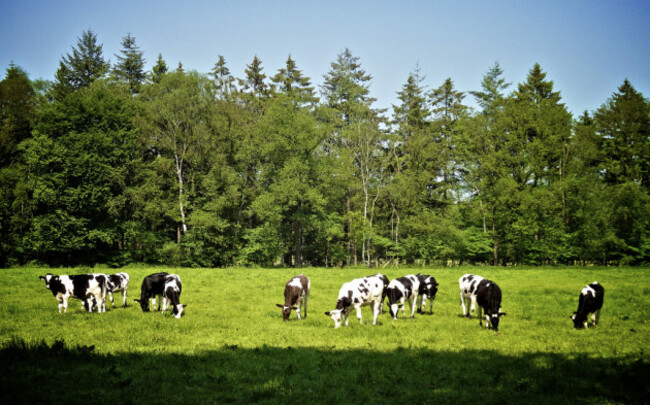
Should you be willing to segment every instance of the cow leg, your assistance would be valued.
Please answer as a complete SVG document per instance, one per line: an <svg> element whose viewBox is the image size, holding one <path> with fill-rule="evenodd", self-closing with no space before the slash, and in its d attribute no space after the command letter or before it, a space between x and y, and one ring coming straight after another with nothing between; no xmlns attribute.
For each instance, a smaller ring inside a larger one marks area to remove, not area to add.
<svg viewBox="0 0 650 405"><path fill-rule="evenodd" d="M479 325L482 325L482 307L480 306L478 307L477 316L479 320Z"/></svg>
<svg viewBox="0 0 650 405"><path fill-rule="evenodd" d="M113 292L108 292L108 295L110 299L112 306L112 307L116 306L114 304L114 301Z"/></svg>
<svg viewBox="0 0 650 405"><path fill-rule="evenodd" d="M344 310L345 314L345 326L349 326L348 321L349 311Z"/></svg>
<svg viewBox="0 0 650 405"><path fill-rule="evenodd" d="M372 309L373 311L373 325L376 325L377 320L379 313L380 306L381 304L380 300L375 300L373 303Z"/></svg>
<svg viewBox="0 0 650 405"><path fill-rule="evenodd" d="M416 296L412 296L410 300L409 301L409 307L411 311L411 318L414 318L415 308L416 310L416 306L417 294Z"/></svg>
<svg viewBox="0 0 650 405"><path fill-rule="evenodd" d="M299 297L296 303L296 312L298 320L300 320L302 319L301 314L301 298Z"/></svg>
<svg viewBox="0 0 650 405"><path fill-rule="evenodd" d="M303 310L303 314L306 319L307 316L307 309L309 297L309 293L305 293L303 297L302 304Z"/></svg>
<svg viewBox="0 0 650 405"><path fill-rule="evenodd" d="M460 293L460 303L462 308L463 314L464 317L466 314L466 309L465 300L462 291Z"/></svg>
<svg viewBox="0 0 650 405"><path fill-rule="evenodd" d="M361 307L359 306L355 306L356 314L357 318L360 323L362 323L362 318Z"/></svg>
<svg viewBox="0 0 650 405"><path fill-rule="evenodd" d="M598 310L592 314L592 322L595 326L596 325L599 323L600 309Z"/></svg>
<svg viewBox="0 0 650 405"><path fill-rule="evenodd" d="M474 295L472 295L470 299L471 301L470 312L469 316L471 319L472 314L476 311L476 296ZM481 309L479 306L479 311L478 316L480 320L481 317Z"/></svg>
<svg viewBox="0 0 650 405"><path fill-rule="evenodd" d="M122 292L123 302L123 307L126 307L127 305L127 290L125 287Z"/></svg>

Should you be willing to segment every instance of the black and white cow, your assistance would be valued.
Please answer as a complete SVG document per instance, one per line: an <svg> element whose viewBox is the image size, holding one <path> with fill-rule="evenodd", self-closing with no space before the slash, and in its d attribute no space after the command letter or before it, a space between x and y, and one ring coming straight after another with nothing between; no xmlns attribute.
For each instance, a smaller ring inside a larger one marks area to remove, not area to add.
<svg viewBox="0 0 650 405"><path fill-rule="evenodd" d="M501 311L502 292L500 288L495 282L485 279L479 282L476 293L478 306L479 306L478 311L479 324L482 316L482 309L485 314L485 328L492 328L495 332L498 331L499 321L500 317L504 316L507 314Z"/></svg>
<svg viewBox="0 0 650 405"><path fill-rule="evenodd" d="M420 281L416 275L407 275L392 280L388 285L387 290L387 294L390 313L393 319L397 319L397 315L400 308L402 309L403 316L406 317L405 310L405 302L408 302L411 312L411 318L413 318L416 308L416 302L420 288Z"/></svg>
<svg viewBox="0 0 650 405"><path fill-rule="evenodd" d="M310 280L303 273L290 279L285 285L284 294L285 300L284 305L276 304L278 307L282 308L283 320L288 321L292 309L296 311L298 319L302 319L301 315L307 316L307 310L310 291ZM304 310L304 314L301 314L301 306Z"/></svg>
<svg viewBox="0 0 650 405"><path fill-rule="evenodd" d="M128 274L124 272L113 274L108 276L108 290L107 288L108 295L113 306L115 306L114 301L113 293L122 292L123 307L127 307L127 289L130 278Z"/></svg>
<svg viewBox="0 0 650 405"><path fill-rule="evenodd" d="M134 299L134 301L139 303L144 312L149 312L149 301L153 300L152 306L155 310L157 296L159 299L159 309L161 309L162 301L162 297L164 290L166 279L169 273L163 272L148 275L143 280L141 287L141 299Z"/></svg>
<svg viewBox="0 0 650 405"><path fill-rule="evenodd" d="M463 311L463 315L471 318L472 313L476 310L476 292L479 284L483 279L482 277L470 274L466 274L459 278L460 294L460 301ZM468 312L466 305L467 300L471 300L471 305Z"/></svg>
<svg viewBox="0 0 650 405"><path fill-rule="evenodd" d="M353 280L344 284L340 289L338 298L335 309L330 311L325 312L325 315L330 316L334 322L336 328L340 327L342 322L342 318L345 317L345 325L348 326L348 317L353 308L356 310L357 319L362 323L361 306L372 305L373 315L373 325L376 324L380 308L385 286L384 281L386 277L379 273L373 276L369 276Z"/></svg>
<svg viewBox="0 0 650 405"><path fill-rule="evenodd" d="M105 312L105 303L108 280L106 274L60 275L58 277L48 273L44 276L39 276L40 279L45 281L46 288L50 290L59 303L59 313L67 311L69 297L76 298L81 300L84 308L91 312L94 304L96 304L98 313Z"/></svg>
<svg viewBox="0 0 650 405"><path fill-rule="evenodd" d="M604 289L596 280L594 282L585 286L581 291L579 298L579 303L578 310L570 317L573 321L576 329L588 328L588 323L587 319L590 313L592 325L598 324L601 309L603 304L604 296Z"/></svg>
<svg viewBox="0 0 650 405"><path fill-rule="evenodd" d="M378 272L378 276L381 276L382 280L384 283L384 289L382 295L380 306L380 310L379 313L382 314L383 312L384 301L387 295L387 286L388 288L389 281L388 277ZM372 276L367 276L370 277Z"/></svg>
<svg viewBox="0 0 650 405"><path fill-rule="evenodd" d="M164 288L162 296L162 312L165 312L171 305L173 314L178 320L182 316L184 309L187 305L181 304L180 299L182 288L181 280L179 276L175 274L168 274L165 278Z"/></svg>
<svg viewBox="0 0 650 405"><path fill-rule="evenodd" d="M485 311L485 328L490 327L498 332L499 317L507 315L501 311L502 293L500 287L494 282L475 275L466 274L459 279L461 304L463 311L463 315L471 317L471 313L475 311L477 302L479 306L478 318L481 325L482 312ZM466 304L467 298L472 302L469 311L467 311Z"/></svg>
<svg viewBox="0 0 650 405"><path fill-rule="evenodd" d="M433 300L434 300L438 290L438 284L434 277L427 275L419 274L416 276L420 282L420 287L418 292L417 303L417 313L423 313L426 308L427 304L427 300L429 300L429 312L432 313Z"/></svg>

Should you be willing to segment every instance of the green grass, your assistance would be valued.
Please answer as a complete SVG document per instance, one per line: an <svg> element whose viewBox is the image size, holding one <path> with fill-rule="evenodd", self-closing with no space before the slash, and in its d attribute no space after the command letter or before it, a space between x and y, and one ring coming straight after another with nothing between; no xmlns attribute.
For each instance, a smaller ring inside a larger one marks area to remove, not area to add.
<svg viewBox="0 0 650 405"><path fill-rule="evenodd" d="M305 320L283 322L277 303L282 303L284 283L299 271L288 269L164 269L179 274L183 281L182 303L188 304L182 320L158 313L143 313L135 302L143 276L161 270L140 267L124 269L131 277L128 308L116 307L103 314L83 312L78 300L71 300L67 314L58 315L57 302L38 277L49 271L55 274L74 274L89 271L82 269L0 269L0 365L0 403L78 403L93 400L99 403L447 403L473 402L490 403L644 403L648 401L650 327L647 318L650 307L649 268L521 268L383 269L389 279L420 271L434 276L440 285L432 314L393 321L386 311L373 327L370 307L364 307L362 326L351 313L350 326L334 329L332 320L323 314L334 307L340 285L349 280L376 272L368 269L301 269L313 281L308 313ZM480 327L478 320L460 317L458 278L468 272L496 281L503 290L503 317L498 334ZM578 293L584 285L596 280L606 288L605 301L598 327L574 331L569 315L577 308Z"/></svg>

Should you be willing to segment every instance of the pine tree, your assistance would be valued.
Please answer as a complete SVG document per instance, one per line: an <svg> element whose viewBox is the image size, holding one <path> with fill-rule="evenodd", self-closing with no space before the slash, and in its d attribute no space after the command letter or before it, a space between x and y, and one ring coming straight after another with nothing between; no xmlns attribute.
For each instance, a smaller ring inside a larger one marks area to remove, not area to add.
<svg viewBox="0 0 650 405"><path fill-rule="evenodd" d="M158 58L156 63L152 69L151 79L153 83L160 83L163 77L168 71L168 67L162 56L159 52Z"/></svg>
<svg viewBox="0 0 650 405"><path fill-rule="evenodd" d="M270 80L276 84L278 90L288 96L300 106L310 104L314 104L318 100L315 95L313 86L311 86L310 79L304 76L297 66L289 54L285 68L279 69L277 74Z"/></svg>
<svg viewBox="0 0 650 405"><path fill-rule="evenodd" d="M18 159L17 148L18 144L30 136L32 127L35 120L36 95L26 72L19 67L11 63L7 69L5 78L0 83L0 168Z"/></svg>
<svg viewBox="0 0 650 405"><path fill-rule="evenodd" d="M597 110L594 118L603 154L603 169L606 181L611 184L620 184L627 181L639 184L650 190L650 102L630 84L627 78L611 99Z"/></svg>
<svg viewBox="0 0 650 405"><path fill-rule="evenodd" d="M68 54L59 62L59 68L56 73L56 80L54 88L56 98L61 98L73 91L89 85L95 80L102 77L108 72L110 65L104 58L102 54L102 45L97 43L97 36L92 30L83 31L81 38L78 38L77 47L72 49L72 54Z"/></svg>
<svg viewBox="0 0 650 405"><path fill-rule="evenodd" d="M503 105L504 95L503 91L505 91L510 85L510 83L506 83L505 78L503 78L503 70L497 61L483 77L481 83L482 91L476 91L470 92L476 99L484 114L490 115L498 105Z"/></svg>
<svg viewBox="0 0 650 405"><path fill-rule="evenodd" d="M146 79L146 74L144 70L145 59L143 57L143 53L135 43L135 38L128 33L122 40L122 46L121 55L115 55L118 62L114 65L112 73L117 80L128 84L130 89L133 94L137 94Z"/></svg>
<svg viewBox="0 0 650 405"><path fill-rule="evenodd" d="M223 99L228 95L234 90L233 84L235 79L231 74L229 69L226 65L225 58L220 54L218 61L215 65L212 70L211 75L214 79L217 92L218 96Z"/></svg>
<svg viewBox="0 0 650 405"><path fill-rule="evenodd" d="M255 55L253 60L250 64L246 65L245 74L245 79L239 79L239 84L243 91L248 91L253 97L262 98L267 96L269 92L268 84L265 81L267 77L262 71L264 70L261 60Z"/></svg>

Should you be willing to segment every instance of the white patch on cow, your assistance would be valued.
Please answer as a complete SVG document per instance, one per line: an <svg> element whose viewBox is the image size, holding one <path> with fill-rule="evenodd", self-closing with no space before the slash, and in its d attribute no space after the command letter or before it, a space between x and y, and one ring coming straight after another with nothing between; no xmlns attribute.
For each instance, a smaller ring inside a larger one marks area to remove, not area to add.
<svg viewBox="0 0 650 405"><path fill-rule="evenodd" d="M184 306L182 304L178 304L177 306L176 304L177 314L174 316L178 319L180 319L182 314L184 310Z"/></svg>
<svg viewBox="0 0 650 405"><path fill-rule="evenodd" d="M585 296L590 295L595 298L596 294L595 290L589 285L587 285L581 290L581 294Z"/></svg>

